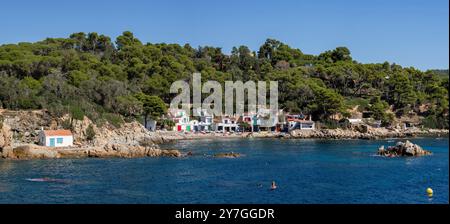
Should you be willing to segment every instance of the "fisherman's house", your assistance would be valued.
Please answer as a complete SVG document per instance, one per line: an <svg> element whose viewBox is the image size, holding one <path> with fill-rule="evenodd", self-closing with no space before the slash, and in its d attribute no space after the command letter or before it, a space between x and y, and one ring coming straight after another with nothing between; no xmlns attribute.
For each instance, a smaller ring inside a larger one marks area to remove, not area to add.
<svg viewBox="0 0 450 224"><path fill-rule="evenodd" d="M168 115L172 120L175 124L173 130L176 131L191 131L191 126L189 116L187 116L187 114L185 110L177 109L170 109Z"/></svg>
<svg viewBox="0 0 450 224"><path fill-rule="evenodd" d="M238 124L240 124L240 130L245 132L246 131L252 132L255 130L257 130L257 123L258 119L256 114L252 113L245 112L240 116L238 120ZM245 126L243 125L241 124L245 124Z"/></svg>
<svg viewBox="0 0 450 224"><path fill-rule="evenodd" d="M306 116L302 114L288 114L290 115L286 115L287 125L288 123L288 129L291 130L297 129L304 130L313 130L315 129L315 125L314 121L312 121L311 115L307 116Z"/></svg>
<svg viewBox="0 0 450 224"><path fill-rule="evenodd" d="M68 147L73 145L73 136L71 131L69 130L41 130L39 134L39 141L40 145L46 146L49 147Z"/></svg>
<svg viewBox="0 0 450 224"><path fill-rule="evenodd" d="M237 122L238 120L236 117L227 115L226 115L216 118L215 121L215 131L218 132L235 132L239 130L239 127Z"/></svg>
<svg viewBox="0 0 450 224"><path fill-rule="evenodd" d="M257 121L256 123L258 132L259 131L280 131L281 127L280 126L285 122L279 120L282 113L282 111L273 111L269 109L264 109L260 108L258 111L257 116Z"/></svg>
<svg viewBox="0 0 450 224"><path fill-rule="evenodd" d="M193 112L195 116L199 117L199 120L195 122L194 120L193 124L194 122L193 131L211 131L213 126L213 120L214 118L212 114L208 113L208 111L207 109L203 109L199 108L194 110Z"/></svg>

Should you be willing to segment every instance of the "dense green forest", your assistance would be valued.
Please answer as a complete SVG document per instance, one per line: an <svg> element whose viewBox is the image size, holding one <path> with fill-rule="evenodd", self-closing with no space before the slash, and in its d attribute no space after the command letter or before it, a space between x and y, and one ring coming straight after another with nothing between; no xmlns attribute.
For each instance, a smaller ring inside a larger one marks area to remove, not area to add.
<svg viewBox="0 0 450 224"><path fill-rule="evenodd" d="M357 105L360 111L371 111L374 118L382 120L384 125L388 125L394 119L413 112L424 117L424 125L428 127L448 128L448 69L446 77L441 71L432 70L424 72L414 68L405 68L389 62L374 64L362 64L353 59L349 49L341 47L315 55L310 55L274 39L269 39L255 52L245 46L234 47L230 55L225 55L219 47L204 46L195 48L189 45L143 43L130 32L125 32L113 42L109 37L95 33L74 33L68 38L51 38L35 43L8 44L0 46L0 108L15 109L47 109L57 116L70 112L75 119L80 119L85 115L98 122L107 120L115 124L144 115L156 117L167 109L164 103L168 104L174 95L169 93L170 86L174 81L182 79L189 80L193 72L202 72L202 81L215 80L221 82L228 80L279 80L279 104L287 111L312 114L314 119L326 121L334 114L339 113L348 116L347 109ZM389 107L393 113L387 113Z"/></svg>

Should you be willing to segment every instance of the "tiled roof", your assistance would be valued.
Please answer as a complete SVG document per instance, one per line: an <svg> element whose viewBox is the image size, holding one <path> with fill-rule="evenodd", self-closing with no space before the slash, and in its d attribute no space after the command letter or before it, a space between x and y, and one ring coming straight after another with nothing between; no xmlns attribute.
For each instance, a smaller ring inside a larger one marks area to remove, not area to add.
<svg viewBox="0 0 450 224"><path fill-rule="evenodd" d="M72 132L69 130L45 130L44 132L46 136L72 136Z"/></svg>

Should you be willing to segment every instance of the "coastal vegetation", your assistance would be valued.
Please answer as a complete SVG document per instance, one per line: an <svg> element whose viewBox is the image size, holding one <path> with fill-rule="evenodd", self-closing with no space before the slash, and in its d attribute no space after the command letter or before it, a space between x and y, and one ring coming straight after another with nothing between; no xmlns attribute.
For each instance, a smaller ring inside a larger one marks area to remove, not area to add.
<svg viewBox="0 0 450 224"><path fill-rule="evenodd" d="M15 110L36 109L46 109L56 116L61 116L68 113L75 119L82 120L85 115L99 125L107 121L115 127L130 119L143 118L158 118L167 111L166 105L175 96L169 92L171 83L178 80L190 80L192 72L201 72L204 80L215 80L222 83L227 80L279 81L279 102L282 108L289 112L311 114L314 120L321 120L324 125L331 127L342 127L346 125L345 121L337 121L330 118L339 113L344 118L350 116L348 110L357 106L357 111L366 112L376 120L381 120L383 126L389 125L394 119L413 113L424 117L422 125L431 128L448 128L449 120L448 87L449 83L448 70L435 70L423 71L410 67L406 68L390 62L367 64L361 63L352 58L350 50L344 46L315 55L310 55L277 40L267 39L257 51L253 51L246 46L238 46L233 48L230 55L225 54L220 47L204 46L194 48L188 44L143 43L127 30L114 41L109 37L95 33L75 33L66 38L50 38L34 43L7 44L0 46L0 108ZM169 122L161 121L168 126L174 125Z"/></svg>

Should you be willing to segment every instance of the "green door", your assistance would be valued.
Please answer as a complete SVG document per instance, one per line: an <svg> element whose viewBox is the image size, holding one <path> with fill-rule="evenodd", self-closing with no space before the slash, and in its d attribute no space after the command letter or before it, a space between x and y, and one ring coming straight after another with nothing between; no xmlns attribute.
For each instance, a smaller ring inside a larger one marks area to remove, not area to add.
<svg viewBox="0 0 450 224"><path fill-rule="evenodd" d="M55 147L55 138L50 138L50 145L51 147Z"/></svg>
<svg viewBox="0 0 450 224"><path fill-rule="evenodd" d="M191 126L189 125L187 125L186 129L187 131L191 131Z"/></svg>

